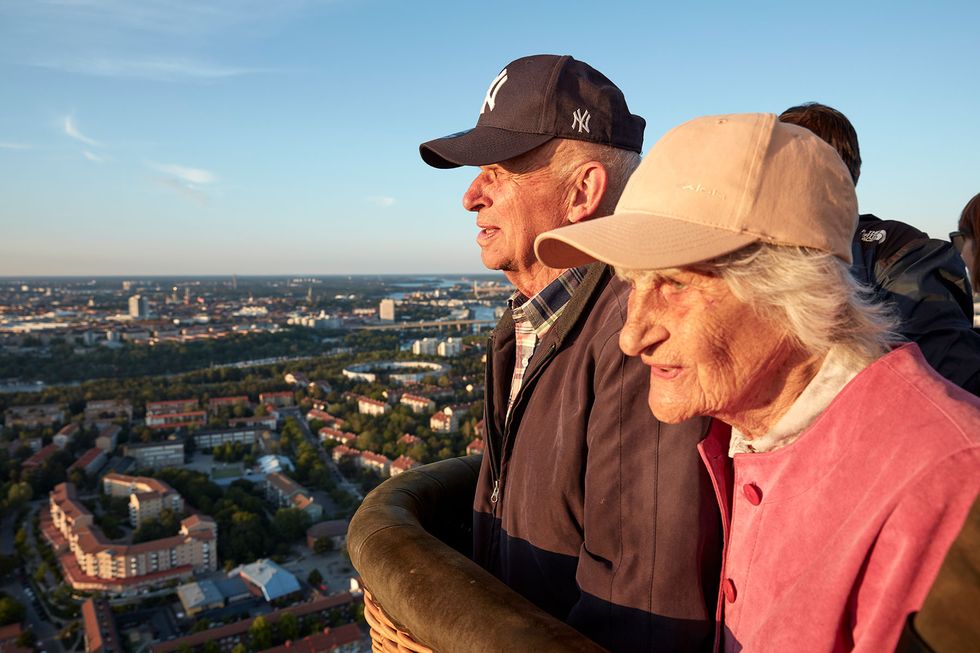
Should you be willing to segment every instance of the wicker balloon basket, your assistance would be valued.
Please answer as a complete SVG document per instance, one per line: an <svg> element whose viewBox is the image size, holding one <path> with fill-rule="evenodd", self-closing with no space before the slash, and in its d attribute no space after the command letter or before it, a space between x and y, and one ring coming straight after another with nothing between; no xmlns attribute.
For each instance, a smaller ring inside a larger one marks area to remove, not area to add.
<svg viewBox="0 0 980 653"><path fill-rule="evenodd" d="M364 616L369 626L373 653L434 653L433 649L427 647L415 641L409 633L397 627L384 613L381 607L374 599L370 592L365 589L364 596Z"/></svg>

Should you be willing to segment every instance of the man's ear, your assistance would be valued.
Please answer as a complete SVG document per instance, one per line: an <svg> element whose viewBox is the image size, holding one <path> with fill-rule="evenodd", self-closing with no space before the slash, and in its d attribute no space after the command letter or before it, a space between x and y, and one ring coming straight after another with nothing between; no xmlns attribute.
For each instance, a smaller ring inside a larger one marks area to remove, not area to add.
<svg viewBox="0 0 980 653"><path fill-rule="evenodd" d="M579 166L573 181L571 204L568 218L569 222L574 223L594 218L599 205L607 190L608 176L607 172L602 164L596 161L590 161Z"/></svg>

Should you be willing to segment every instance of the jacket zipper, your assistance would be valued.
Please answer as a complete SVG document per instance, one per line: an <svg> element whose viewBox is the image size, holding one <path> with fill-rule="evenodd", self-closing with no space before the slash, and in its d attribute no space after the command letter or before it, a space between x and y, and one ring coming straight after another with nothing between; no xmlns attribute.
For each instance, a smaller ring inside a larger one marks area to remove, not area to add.
<svg viewBox="0 0 980 653"><path fill-rule="evenodd" d="M516 397L512 408L505 418L504 431L501 441L501 448L499 460L491 454L490 460L491 478L493 482L493 488L490 498L494 516L496 516L502 481L502 461L506 451L511 432L512 418L526 391L540 375L547 364L557 351L557 346L553 343L543 359L535 367L532 374L525 379ZM491 445L488 441L487 446L488 451L493 450ZM488 356L488 366L490 361Z"/></svg>

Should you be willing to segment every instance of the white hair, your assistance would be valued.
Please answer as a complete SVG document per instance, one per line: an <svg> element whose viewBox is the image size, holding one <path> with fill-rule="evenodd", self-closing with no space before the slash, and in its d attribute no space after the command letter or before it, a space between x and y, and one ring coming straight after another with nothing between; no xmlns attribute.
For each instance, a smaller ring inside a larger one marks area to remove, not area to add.
<svg viewBox="0 0 980 653"><path fill-rule="evenodd" d="M590 161L597 161L604 167L607 174L607 182L606 191L596 209L596 216L604 216L612 214L629 178L638 166L641 159L640 154L634 151L606 145L571 139L553 139L558 141L553 161L554 170L561 180L571 180L579 166Z"/></svg>
<svg viewBox="0 0 980 653"><path fill-rule="evenodd" d="M872 300L870 289L855 280L845 262L830 254L812 249L757 243L730 254L683 268L690 271L716 276L724 280L735 297L755 310L764 317L782 325L804 351L822 357L834 346L839 346L845 357L859 364L867 364L888 352L892 345L903 339L896 332L898 321L891 308ZM617 269L617 275L638 285L644 285L677 273L678 269L651 271Z"/></svg>

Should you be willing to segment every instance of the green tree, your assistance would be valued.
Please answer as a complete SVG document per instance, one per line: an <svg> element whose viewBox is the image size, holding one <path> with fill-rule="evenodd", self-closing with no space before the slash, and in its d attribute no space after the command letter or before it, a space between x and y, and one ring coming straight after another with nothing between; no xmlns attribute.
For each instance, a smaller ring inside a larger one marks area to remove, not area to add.
<svg viewBox="0 0 980 653"><path fill-rule="evenodd" d="M15 510L23 506L33 498L33 489L29 483L22 481L11 485L7 494L7 503L10 510Z"/></svg>
<svg viewBox="0 0 980 653"><path fill-rule="evenodd" d="M0 626L21 622L23 619L26 611L24 606L9 596L4 595L0 595Z"/></svg>
<svg viewBox="0 0 980 653"><path fill-rule="evenodd" d="M333 543L331 539L326 537L317 539L314 543L314 552L318 554L324 554L334 549Z"/></svg>
<svg viewBox="0 0 980 653"><path fill-rule="evenodd" d="M239 643L232 648L231 653L248 653L247 647L243 644Z"/></svg>
<svg viewBox="0 0 980 653"><path fill-rule="evenodd" d="M251 645L254 650L259 651L272 647L272 629L265 617L260 615L254 619L249 629L249 636Z"/></svg>
<svg viewBox="0 0 980 653"><path fill-rule="evenodd" d="M301 510L296 508L285 508L277 510L273 519L272 526L278 540L285 543L290 543L303 537L311 524L311 520L308 514Z"/></svg>
<svg viewBox="0 0 980 653"><path fill-rule="evenodd" d="M307 580L309 584L315 587L319 587L323 581L323 577L321 573L318 569L313 568L308 575Z"/></svg>
<svg viewBox="0 0 980 653"><path fill-rule="evenodd" d="M208 641L210 642L205 643L202 649L202 653L221 653L220 647L218 643L213 641Z"/></svg>
<svg viewBox="0 0 980 653"><path fill-rule="evenodd" d="M291 640L297 639L300 633L300 625L297 617L293 614L287 612L280 617L276 624L276 628L279 634L282 639Z"/></svg>

